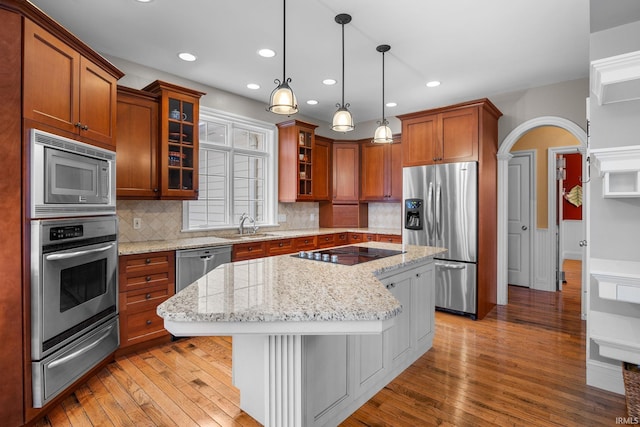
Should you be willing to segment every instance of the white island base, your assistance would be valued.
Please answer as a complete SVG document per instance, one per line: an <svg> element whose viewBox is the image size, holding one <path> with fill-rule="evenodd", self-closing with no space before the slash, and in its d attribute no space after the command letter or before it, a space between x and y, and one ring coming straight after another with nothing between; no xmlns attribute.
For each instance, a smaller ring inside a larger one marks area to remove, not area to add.
<svg viewBox="0 0 640 427"><path fill-rule="evenodd" d="M240 407L263 425L283 427L304 426L335 426L345 419L427 351L431 348L434 334L434 277L432 262L378 278L402 304L402 311L383 333L362 335L340 332L340 335L252 335L242 334L233 336L233 383L240 391Z"/></svg>

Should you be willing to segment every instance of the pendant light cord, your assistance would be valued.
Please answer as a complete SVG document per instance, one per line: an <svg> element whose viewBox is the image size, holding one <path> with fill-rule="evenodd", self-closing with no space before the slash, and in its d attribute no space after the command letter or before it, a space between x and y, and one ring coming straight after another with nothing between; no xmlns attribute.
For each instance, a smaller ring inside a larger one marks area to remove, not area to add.
<svg viewBox="0 0 640 427"><path fill-rule="evenodd" d="M342 30L342 107L344 107L344 90L345 84L344 79L345 59L344 38L344 23L341 24Z"/></svg>
<svg viewBox="0 0 640 427"><path fill-rule="evenodd" d="M286 80L286 0L283 0L283 78L282 82L284 83Z"/></svg>
<svg viewBox="0 0 640 427"><path fill-rule="evenodd" d="M382 55L382 125L384 125L386 121L385 116L385 63L385 53L383 50Z"/></svg>

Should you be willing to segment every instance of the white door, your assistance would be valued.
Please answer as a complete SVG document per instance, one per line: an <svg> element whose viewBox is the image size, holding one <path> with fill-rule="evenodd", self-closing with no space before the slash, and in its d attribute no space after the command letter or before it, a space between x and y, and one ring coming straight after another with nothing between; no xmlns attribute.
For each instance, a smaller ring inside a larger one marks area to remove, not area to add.
<svg viewBox="0 0 640 427"><path fill-rule="evenodd" d="M509 161L508 172L508 180L509 184L508 195L508 283L512 285L531 287L530 271L530 250L531 235L530 224L530 179L531 161L529 156L515 156Z"/></svg>

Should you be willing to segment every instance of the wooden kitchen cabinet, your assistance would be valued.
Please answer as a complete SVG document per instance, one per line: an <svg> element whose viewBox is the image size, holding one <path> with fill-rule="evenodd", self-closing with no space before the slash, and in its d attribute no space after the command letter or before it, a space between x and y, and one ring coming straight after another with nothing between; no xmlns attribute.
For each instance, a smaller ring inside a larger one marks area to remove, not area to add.
<svg viewBox="0 0 640 427"><path fill-rule="evenodd" d="M442 108L397 116L402 122L402 138L403 142L402 157L402 166L416 166L443 163L470 161L478 161L479 135L481 131L479 120L479 109L483 107L477 102L471 102Z"/></svg>
<svg viewBox="0 0 640 427"><path fill-rule="evenodd" d="M401 235L389 234L377 234L376 237L376 241L380 242L393 243L402 243L402 237Z"/></svg>
<svg viewBox="0 0 640 427"><path fill-rule="evenodd" d="M309 250L316 249L317 245L317 236L305 236L301 237L295 238L295 245L296 251Z"/></svg>
<svg viewBox="0 0 640 427"><path fill-rule="evenodd" d="M159 168L160 198L175 200L194 200L198 198L199 110L199 99L205 93L158 80L142 89L159 95L159 113L160 123L159 146Z"/></svg>
<svg viewBox="0 0 640 427"><path fill-rule="evenodd" d="M312 165L313 192L314 200L317 201L329 201L331 197L331 184L332 140L321 136L315 136L314 157L314 161Z"/></svg>
<svg viewBox="0 0 640 427"><path fill-rule="evenodd" d="M105 60L95 61L86 56L76 47L69 44L60 37L28 19L24 19L23 60L23 117L40 123L45 130L105 148L114 150L115 146L116 118L116 92L117 80L124 75Z"/></svg>
<svg viewBox="0 0 640 427"><path fill-rule="evenodd" d="M119 86L117 100L117 164L117 197L135 199L155 199L159 197L158 155L158 96L152 93Z"/></svg>
<svg viewBox="0 0 640 427"><path fill-rule="evenodd" d="M332 149L332 187L331 202L321 202L319 206L319 227L366 227L368 223L368 205L359 202L360 150L360 144L352 142L334 142Z"/></svg>
<svg viewBox="0 0 640 427"><path fill-rule="evenodd" d="M397 202L402 200L402 147L400 143L400 135L395 135L393 144L375 144L368 141L363 143L361 147L361 175L360 179L361 185L360 200L366 202Z"/></svg>
<svg viewBox="0 0 640 427"><path fill-rule="evenodd" d="M120 323L120 353L136 350L147 345L154 345L160 341L170 339L170 333L164 329L163 319L156 314L156 307L175 293L175 251L169 251L127 255L119 256L119 301Z"/></svg>
<svg viewBox="0 0 640 427"><path fill-rule="evenodd" d="M280 202L315 201L315 185L314 178L322 179L319 167L315 162L323 160L322 155L316 160L316 151L315 125L297 120L292 120L277 124L279 137L278 190ZM321 183L318 192L324 192Z"/></svg>
<svg viewBox="0 0 640 427"><path fill-rule="evenodd" d="M317 236L317 248L320 249L336 246L337 235L332 233L333 234L324 234Z"/></svg>

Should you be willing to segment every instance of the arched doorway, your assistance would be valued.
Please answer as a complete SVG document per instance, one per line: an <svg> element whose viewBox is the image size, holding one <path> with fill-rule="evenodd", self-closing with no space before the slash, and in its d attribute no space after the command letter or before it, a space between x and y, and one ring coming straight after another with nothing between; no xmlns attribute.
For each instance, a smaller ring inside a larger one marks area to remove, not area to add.
<svg viewBox="0 0 640 427"><path fill-rule="evenodd" d="M498 151L498 230L497 241L498 251L497 258L498 262L497 269L497 303L503 305L508 304L508 282L507 278L508 258L507 232L508 226L507 214L508 210L508 163L512 156L510 152L515 143L526 133L533 129L544 126L554 126L562 128L571 133L580 143L580 151L586 154L587 138L585 131L573 122L563 118L552 116L543 116L525 122L518 126L505 138ZM583 172L583 177L588 175Z"/></svg>

